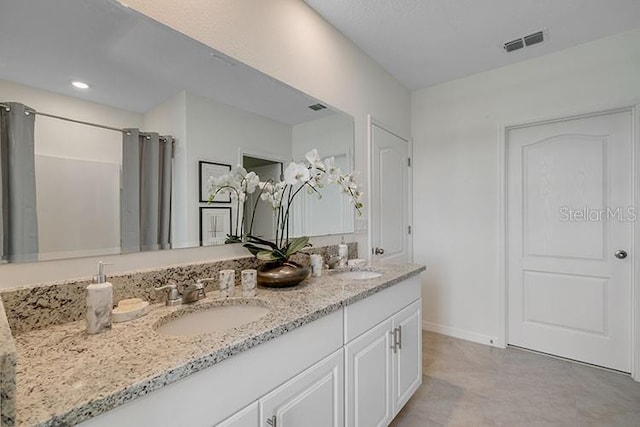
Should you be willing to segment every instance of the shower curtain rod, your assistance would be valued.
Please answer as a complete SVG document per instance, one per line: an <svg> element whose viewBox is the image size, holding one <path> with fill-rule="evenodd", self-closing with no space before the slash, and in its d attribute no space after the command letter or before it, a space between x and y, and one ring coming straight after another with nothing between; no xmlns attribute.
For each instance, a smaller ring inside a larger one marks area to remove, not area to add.
<svg viewBox="0 0 640 427"><path fill-rule="evenodd" d="M130 132L124 129L93 123L69 118L55 115L47 113L41 112L31 109L25 110L25 114L34 114L66 121L100 128L120 132L128 135L132 134ZM0 108L4 108L6 111L10 111L10 106L6 104L0 103ZM144 136L148 139L150 139L149 133L141 132L139 134ZM167 137L160 136L160 139L167 141ZM175 143L175 139L172 138L170 142Z"/></svg>

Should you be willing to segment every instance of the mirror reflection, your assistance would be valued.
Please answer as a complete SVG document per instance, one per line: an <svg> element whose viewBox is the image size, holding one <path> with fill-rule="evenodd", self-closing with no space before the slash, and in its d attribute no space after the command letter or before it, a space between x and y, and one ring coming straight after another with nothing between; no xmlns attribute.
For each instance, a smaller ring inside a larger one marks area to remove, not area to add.
<svg viewBox="0 0 640 427"><path fill-rule="evenodd" d="M334 157L341 170L350 172L353 162L353 118L306 95L128 9L114 1L36 0L27 2L0 1L0 128L2 188L2 261L28 261L222 244L226 233L237 225L238 214L229 199L203 200L203 179L239 165L261 172L260 176L278 176L291 160L301 161L311 148L317 148L323 156ZM307 196L296 205L291 222L293 235L319 235L353 232L353 209L337 189L326 188L321 199ZM266 205L260 205L252 228L264 238L273 238L273 214Z"/></svg>

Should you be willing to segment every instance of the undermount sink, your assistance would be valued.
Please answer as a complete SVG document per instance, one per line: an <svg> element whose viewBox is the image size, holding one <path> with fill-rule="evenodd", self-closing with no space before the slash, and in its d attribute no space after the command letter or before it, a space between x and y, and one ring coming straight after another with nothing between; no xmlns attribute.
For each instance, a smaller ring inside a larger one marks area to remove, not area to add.
<svg viewBox="0 0 640 427"><path fill-rule="evenodd" d="M378 272L374 271L362 270L357 271L349 271L337 273L334 274L333 277L344 280L365 280L377 278L383 275Z"/></svg>
<svg viewBox="0 0 640 427"><path fill-rule="evenodd" d="M157 332L162 335L171 336L195 336L207 333L218 332L238 327L257 320L263 317L270 311L269 308L257 305L235 304L237 305L227 305L215 306L183 314L178 313L176 317L164 323L157 328Z"/></svg>

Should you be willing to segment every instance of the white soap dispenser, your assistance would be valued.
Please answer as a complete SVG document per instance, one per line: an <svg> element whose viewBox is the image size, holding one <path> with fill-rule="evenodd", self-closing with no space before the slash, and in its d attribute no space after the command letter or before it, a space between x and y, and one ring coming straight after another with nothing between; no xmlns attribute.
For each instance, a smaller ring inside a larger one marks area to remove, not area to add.
<svg viewBox="0 0 640 427"><path fill-rule="evenodd" d="M106 281L106 276L104 273L104 264L101 260L98 264L98 271L93 284L87 286L87 310L86 317L88 334L96 334L108 331L111 327L111 319L113 304L113 289L112 284Z"/></svg>
<svg viewBox="0 0 640 427"><path fill-rule="evenodd" d="M341 244L338 245L339 266L342 267L346 266L348 261L348 247L344 240L344 235L341 240Z"/></svg>

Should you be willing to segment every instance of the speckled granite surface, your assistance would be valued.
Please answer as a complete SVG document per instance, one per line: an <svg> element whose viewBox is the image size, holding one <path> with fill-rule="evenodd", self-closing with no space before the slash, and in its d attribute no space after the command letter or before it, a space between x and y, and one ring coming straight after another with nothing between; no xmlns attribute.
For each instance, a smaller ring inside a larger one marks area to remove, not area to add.
<svg viewBox="0 0 640 427"><path fill-rule="evenodd" d="M79 320L84 318L86 306L85 293L86 286L92 282L91 277L82 279L44 284L36 284L2 291L1 294L10 328L14 337L26 332ZM220 270L227 269L241 270L251 268L256 268L259 264L255 257L249 255L245 257L204 263L185 264L177 266L146 270L119 275L109 275L108 280L113 284L115 304L123 298L137 297L153 303L160 302L164 294L155 292L154 288L167 284L168 280L173 280L181 286L187 286L199 278L217 278ZM327 254L337 254L337 244L332 246L308 248L305 252L322 254L326 259ZM349 258L357 257L357 243L349 243ZM309 256L297 254L294 261L307 265L309 261ZM213 291L217 287L217 283L208 283L205 289ZM236 274L236 284L240 283L240 274Z"/></svg>
<svg viewBox="0 0 640 427"><path fill-rule="evenodd" d="M5 427L10 427L15 425L15 385L16 351L11 333L6 317L3 305L0 302L0 426Z"/></svg>
<svg viewBox="0 0 640 427"><path fill-rule="evenodd" d="M154 305L148 316L126 323L115 324L112 330L104 334L87 336L82 320L22 333L15 338L17 357L17 410L16 426L47 426L72 425L97 415L215 364L229 357L267 341L395 284L424 270L423 266L386 264L373 267L384 273L379 278L349 282L326 274L319 278L309 278L296 287L287 289L258 289L255 299L220 299L218 291L208 293L207 299L189 306L167 307L161 304ZM157 333L156 328L165 321L166 316L175 316L180 310L192 310L214 304L261 304L272 310L259 320L230 330L191 337L166 337Z"/></svg>

